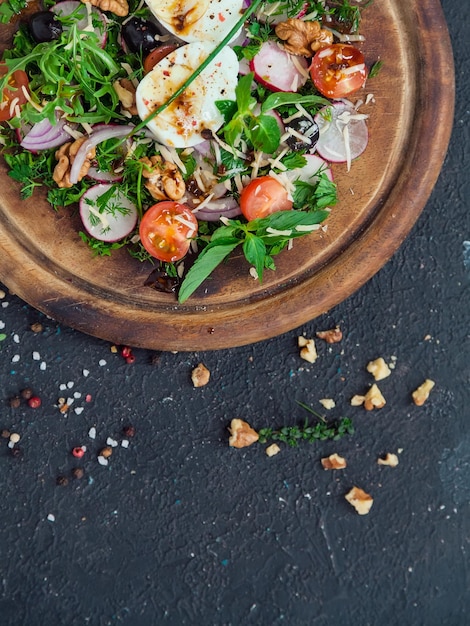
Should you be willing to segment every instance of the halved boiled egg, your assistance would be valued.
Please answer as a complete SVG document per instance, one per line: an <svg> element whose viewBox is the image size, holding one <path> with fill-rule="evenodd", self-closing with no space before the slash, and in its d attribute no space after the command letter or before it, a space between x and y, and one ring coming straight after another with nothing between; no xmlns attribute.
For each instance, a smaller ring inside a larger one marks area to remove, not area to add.
<svg viewBox="0 0 470 626"><path fill-rule="evenodd" d="M219 43L235 25L243 13L243 0L144 0L153 14L168 31L184 41L189 42L203 41Z"/></svg>
<svg viewBox="0 0 470 626"><path fill-rule="evenodd" d="M215 133L225 121L215 104L216 100L235 100L239 64L236 55L231 48L225 47L221 51L181 95L177 98L163 111L146 124L159 142L167 146L179 148L190 147L203 142L202 131L208 129ZM199 42L187 44L175 50L159 62L139 83L136 93L136 103L139 116L143 121L161 105L167 102L172 95L182 86L185 81L206 59L212 50L212 45Z"/></svg>

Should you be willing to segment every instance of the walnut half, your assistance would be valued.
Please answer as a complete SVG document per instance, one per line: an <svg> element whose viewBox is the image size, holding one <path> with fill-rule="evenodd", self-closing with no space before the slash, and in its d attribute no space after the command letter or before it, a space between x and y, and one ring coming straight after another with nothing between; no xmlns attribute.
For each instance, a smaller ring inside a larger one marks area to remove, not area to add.
<svg viewBox="0 0 470 626"><path fill-rule="evenodd" d="M356 510L359 515L364 515L368 514L372 506L373 502L373 498L363 490L355 486L345 495L345 498Z"/></svg>
<svg viewBox="0 0 470 626"><path fill-rule="evenodd" d="M229 443L231 447L241 448L249 446L258 441L259 437L258 433L246 422L240 419L236 418L231 421L229 429L230 434Z"/></svg>
<svg viewBox="0 0 470 626"><path fill-rule="evenodd" d="M77 140L65 143L56 151L55 156L58 161L54 169L53 175L53 179L60 188L69 188L73 186L70 180L70 173L74 160L79 149L88 137L82 137ZM96 150L93 146L88 152L85 159L78 176L78 182L87 174L91 164L91 160L96 156Z"/></svg>
<svg viewBox="0 0 470 626"><path fill-rule="evenodd" d="M127 0L82 0L82 2L87 3L87 2L103 11L107 11L111 12L120 17L126 17L129 13L129 8Z"/></svg>
<svg viewBox="0 0 470 626"><path fill-rule="evenodd" d="M144 157L139 160L145 165L142 172L143 177L147 179L145 186L155 200L163 200L167 199L175 201L180 200L184 195L186 190L186 186L181 173L175 164L168 161L164 161L158 154L150 157Z"/></svg>
<svg viewBox="0 0 470 626"><path fill-rule="evenodd" d="M279 23L275 29L276 35L285 42L284 45L285 50L291 54L299 56L312 57L314 53L322 46L330 45L333 41L333 35L327 29L322 29L318 21L306 22L296 18L289 18L287 21Z"/></svg>

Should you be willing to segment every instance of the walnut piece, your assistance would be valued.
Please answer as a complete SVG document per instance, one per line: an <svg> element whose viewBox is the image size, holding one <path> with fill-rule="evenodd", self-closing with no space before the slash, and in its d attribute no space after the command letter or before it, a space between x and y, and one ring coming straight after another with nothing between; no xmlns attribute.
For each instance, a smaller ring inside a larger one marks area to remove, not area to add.
<svg viewBox="0 0 470 626"><path fill-rule="evenodd" d="M380 465L395 467L399 464L398 456L392 453L387 453L384 458L378 458L377 463Z"/></svg>
<svg viewBox="0 0 470 626"><path fill-rule="evenodd" d="M186 186L181 173L177 166L169 161L164 161L158 154L150 157L144 157L139 160L144 164L142 175L147 179L145 186L155 200L180 200L184 195L186 190Z"/></svg>
<svg viewBox="0 0 470 626"><path fill-rule="evenodd" d="M429 397L431 391L435 385L434 380L426 379L423 384L418 387L412 394L412 398L415 405L422 406L426 401Z"/></svg>
<svg viewBox="0 0 470 626"><path fill-rule="evenodd" d="M326 470L339 469L343 469L347 467L346 459L340 456L336 452L328 457L321 458L321 463L324 469Z"/></svg>
<svg viewBox="0 0 470 626"><path fill-rule="evenodd" d="M300 353L300 357L308 362L313 363L317 360L318 356L316 349L315 343L313 339L308 339L302 336L298 336L298 346L301 348Z"/></svg>
<svg viewBox="0 0 470 626"><path fill-rule="evenodd" d="M65 143L56 151L55 156L58 161L54 169L53 175L53 179L57 184L59 188L69 188L73 186L70 180L70 171L77 153L82 144L87 140L87 137L82 137L77 140ZM79 182L87 173L96 154L96 150L93 146L88 152L78 175Z"/></svg>
<svg viewBox="0 0 470 626"><path fill-rule="evenodd" d="M294 18L289 18L287 21L279 23L275 29L276 35L285 42L284 45L285 50L291 54L300 56L311 57L320 47L328 45L333 42L333 34L326 29L322 29L318 21L307 22Z"/></svg>
<svg viewBox="0 0 470 626"><path fill-rule="evenodd" d="M355 486L345 495L345 498L356 510L359 515L364 515L368 514L372 506L373 502L373 498L363 490Z"/></svg>
<svg viewBox="0 0 470 626"><path fill-rule="evenodd" d="M191 376L192 382L194 387L201 387L207 385L209 381L210 377L210 372L204 364L200 362L197 367L192 370Z"/></svg>
<svg viewBox="0 0 470 626"><path fill-rule="evenodd" d="M391 370L382 357L368 363L366 368L368 372L372 374L375 380L378 381L382 380L386 378L391 375Z"/></svg>
<svg viewBox="0 0 470 626"><path fill-rule="evenodd" d="M367 410L379 409L386 405L386 401L377 385L374 383L364 397L364 408Z"/></svg>
<svg viewBox="0 0 470 626"><path fill-rule="evenodd" d="M138 115L138 112L136 104L136 89L132 81L126 78L120 78L113 83L113 87L117 94L121 103L123 109L128 112L132 115Z"/></svg>
<svg viewBox="0 0 470 626"><path fill-rule="evenodd" d="M333 409L336 405L334 399L328 398L324 398L319 400L320 404L327 410L329 410Z"/></svg>
<svg viewBox="0 0 470 626"><path fill-rule="evenodd" d="M342 340L343 336L341 329L337 326L333 329L324 331L320 331L316 332L316 336L320 339L324 340L327 343L331 344L340 342Z"/></svg>
<svg viewBox="0 0 470 626"><path fill-rule="evenodd" d="M126 17L129 13L129 8L127 0L81 0L85 3L87 2L103 11L107 11L111 12L120 17Z"/></svg>
<svg viewBox="0 0 470 626"><path fill-rule="evenodd" d="M236 418L231 421L229 429L231 435L229 439L229 445L232 447L241 448L249 446L258 441L259 437L258 433L246 422L240 419Z"/></svg>
<svg viewBox="0 0 470 626"><path fill-rule="evenodd" d="M267 447L265 451L268 457L271 457L277 455L281 450L281 449L278 444L274 443Z"/></svg>
<svg viewBox="0 0 470 626"><path fill-rule="evenodd" d="M359 395L358 396L357 394L352 397L350 402L351 406L360 406L364 404L365 400L365 396Z"/></svg>

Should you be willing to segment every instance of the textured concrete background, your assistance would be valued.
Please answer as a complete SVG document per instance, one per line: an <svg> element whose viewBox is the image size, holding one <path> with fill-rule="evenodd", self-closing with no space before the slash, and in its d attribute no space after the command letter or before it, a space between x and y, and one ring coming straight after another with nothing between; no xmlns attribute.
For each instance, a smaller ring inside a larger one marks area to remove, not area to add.
<svg viewBox="0 0 470 626"><path fill-rule="evenodd" d="M87 625L218 625L361 626L381 624L459 626L470 623L469 579L470 525L469 341L470 249L469 197L470 3L443 1L455 50L457 89L455 127L449 153L435 191L412 233L393 259L361 290L325 316L281 337L243 348L209 353L157 354L135 349L136 362L130 366L109 344L58 325L7 293L0 303L0 428L21 433L21 458L12 456L5 439L0 439L1 498L0 587L0 626ZM350 416L356 425L354 437L283 451L269 460L259 444L243 450L229 449L227 427L232 417L242 417L258 428L302 421L308 414L296 403L301 401L321 411L320 398L335 398L336 406L327 417ZM381 411L369 412L349 406L351 395L364 392L372 380L364 366L379 355L397 366L380 385L388 403ZM319 343L319 360L313 366L299 359L296 338L339 324L344 332L342 343L331 346ZM354 484L373 494L374 504L369 516L358 516L343 497ZM136 427L128 448L116 447L107 467L98 464L97 455L109 436L121 443L123 425ZM8 398L28 386L43 400L40 408L10 408ZM410 392L428 376L437 382L429 402L419 409L410 402ZM324 472L318 460L334 451L346 456L349 466L342 472ZM189 373L201 360L211 371L211 381L205 388L193 389ZM397 468L377 466L377 456L402 449ZM88 447L83 459L75 459L69 451L78 445ZM59 412L58 398L73 400L67 413ZM79 465L86 471L83 479L72 479L71 470ZM41 322L44 332L35 335L29 325ZM59 475L68 478L68 485L56 485ZM98 433L93 441L87 434L93 425Z"/></svg>

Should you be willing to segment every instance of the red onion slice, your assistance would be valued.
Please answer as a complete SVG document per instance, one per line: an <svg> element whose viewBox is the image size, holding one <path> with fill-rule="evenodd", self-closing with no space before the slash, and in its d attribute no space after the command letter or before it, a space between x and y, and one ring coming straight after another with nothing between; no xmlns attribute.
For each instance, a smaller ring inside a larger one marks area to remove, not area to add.
<svg viewBox="0 0 470 626"><path fill-rule="evenodd" d="M25 135L20 144L24 149L32 151L43 150L58 147L71 139L71 135L64 130L65 120L59 120L56 125L52 125L49 120L45 118L33 126L29 132Z"/></svg>
<svg viewBox="0 0 470 626"><path fill-rule="evenodd" d="M92 133L86 141L81 146L78 150L71 168L70 175L70 181L73 185L78 182L78 177L81 169L86 158L87 153L94 147L100 143L108 139L115 138L124 137L134 130L134 126L130 125L118 126L114 125L110 125L102 129Z"/></svg>
<svg viewBox="0 0 470 626"><path fill-rule="evenodd" d="M226 197L212 200L199 210L193 208L193 211L198 220L207 221L218 221L220 217L233 218L241 214L241 211L238 202L232 197Z"/></svg>

